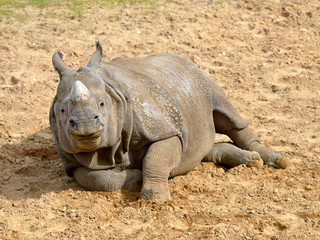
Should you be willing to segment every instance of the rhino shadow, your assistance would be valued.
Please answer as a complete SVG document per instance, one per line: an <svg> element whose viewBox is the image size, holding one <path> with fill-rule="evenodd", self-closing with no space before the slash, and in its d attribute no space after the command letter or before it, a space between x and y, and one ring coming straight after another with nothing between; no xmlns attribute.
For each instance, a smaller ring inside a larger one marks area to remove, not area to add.
<svg viewBox="0 0 320 240"><path fill-rule="evenodd" d="M21 200L30 198L37 199L41 198L42 195L52 192L60 192L68 190L81 191L86 191L78 185L73 178L68 177L66 174L54 145L54 140L50 130L50 128L46 128L18 142L12 143L7 143L2 146L0 152L1 165L0 168L0 194L9 200ZM135 202L137 194L133 194L128 191L121 191L122 199ZM13 136L14 139L22 136Z"/></svg>

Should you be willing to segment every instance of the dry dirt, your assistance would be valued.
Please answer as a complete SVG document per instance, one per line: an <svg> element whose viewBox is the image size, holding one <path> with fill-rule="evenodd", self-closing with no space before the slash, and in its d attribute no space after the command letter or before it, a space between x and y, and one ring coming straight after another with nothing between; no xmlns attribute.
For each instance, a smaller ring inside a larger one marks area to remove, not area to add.
<svg viewBox="0 0 320 240"><path fill-rule="evenodd" d="M320 4L319 0L283 1L242 1L178 0L154 4L118 5L114 7L93 6L85 10L83 15L76 15L66 8L43 8L29 7L17 11L22 18L0 18L0 122L0 239L238 239L320 239L320 145ZM150 54L169 51L183 55L193 61L224 88L228 97L242 115L251 122L251 126L265 144L286 153L293 164L287 169L281 170L266 168L258 169L241 166L230 169L204 162L187 175L173 178L168 182L173 200L163 203L139 200L137 192L121 191L109 193L84 191L73 180L65 175L49 129L48 112L59 80L51 62L52 55L58 49L63 52L68 66L75 68L86 65L95 48L95 40L100 41L104 49L104 60L122 56L145 56Z"/></svg>

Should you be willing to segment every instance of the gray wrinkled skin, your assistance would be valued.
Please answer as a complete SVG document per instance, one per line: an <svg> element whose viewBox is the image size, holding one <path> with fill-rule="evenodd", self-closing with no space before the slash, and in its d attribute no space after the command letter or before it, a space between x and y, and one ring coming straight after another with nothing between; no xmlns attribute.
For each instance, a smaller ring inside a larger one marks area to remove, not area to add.
<svg viewBox="0 0 320 240"><path fill-rule="evenodd" d="M108 62L102 62L102 48L97 42L97 49L87 65L76 71L67 68L62 60L62 53L56 52L53 57L53 64L60 76L60 82L50 110L50 123L56 147L69 177L73 176L82 187L89 190L112 191L120 189L141 190L141 197L147 199L170 200L168 178L189 172L202 160L223 164L233 167L242 164L249 166L261 167L263 163L276 168L284 168L289 164L282 154L261 145L256 135L250 130L248 122L240 116L226 98L221 88L210 78L204 74L190 61L181 56L169 53L154 55L142 58L118 58ZM214 143L216 133L227 134L234 143Z"/></svg>

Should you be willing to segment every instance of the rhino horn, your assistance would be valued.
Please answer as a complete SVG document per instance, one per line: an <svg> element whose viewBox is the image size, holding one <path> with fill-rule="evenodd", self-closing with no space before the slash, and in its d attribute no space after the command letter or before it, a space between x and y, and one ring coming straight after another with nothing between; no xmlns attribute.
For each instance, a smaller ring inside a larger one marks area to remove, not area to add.
<svg viewBox="0 0 320 240"><path fill-rule="evenodd" d="M87 66L91 68L98 68L102 58L102 48L98 40L96 43L96 50L92 57L91 58Z"/></svg>
<svg viewBox="0 0 320 240"><path fill-rule="evenodd" d="M87 88L83 83L77 80L78 81L75 81L71 90L71 94L70 97L71 101L78 102L87 100L90 96L89 90Z"/></svg>
<svg viewBox="0 0 320 240"><path fill-rule="evenodd" d="M54 67L59 74L60 76L61 77L68 69L64 63L62 59L63 57L62 53L59 51L58 51L54 53L52 60Z"/></svg>

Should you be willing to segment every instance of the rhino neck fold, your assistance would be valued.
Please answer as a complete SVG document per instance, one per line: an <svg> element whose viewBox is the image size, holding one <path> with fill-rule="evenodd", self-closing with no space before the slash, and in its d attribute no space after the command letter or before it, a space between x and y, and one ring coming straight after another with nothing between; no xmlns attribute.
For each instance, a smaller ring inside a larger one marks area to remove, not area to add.
<svg viewBox="0 0 320 240"><path fill-rule="evenodd" d="M116 108L123 110L118 112L118 129L120 129L119 136L121 138L123 151L125 152L129 151L129 145L133 129L133 114L131 104L128 102L126 97L123 92L116 87L114 83L111 82L104 79L106 87L106 89L110 96L115 100L114 103L116 103Z"/></svg>
<svg viewBox="0 0 320 240"><path fill-rule="evenodd" d="M92 170L101 170L108 169L121 166L122 167L127 167L129 164L128 152L124 153L123 151L122 142L120 138L113 146L107 148L103 148L93 152L82 152L74 154L73 154L77 162L83 166L88 168Z"/></svg>

